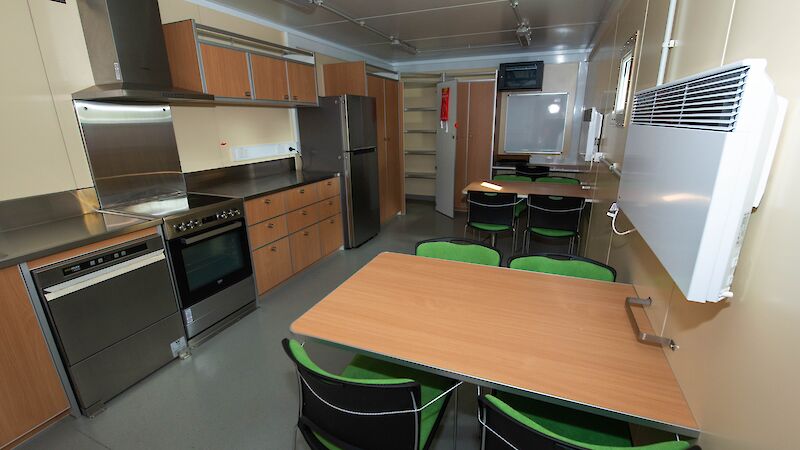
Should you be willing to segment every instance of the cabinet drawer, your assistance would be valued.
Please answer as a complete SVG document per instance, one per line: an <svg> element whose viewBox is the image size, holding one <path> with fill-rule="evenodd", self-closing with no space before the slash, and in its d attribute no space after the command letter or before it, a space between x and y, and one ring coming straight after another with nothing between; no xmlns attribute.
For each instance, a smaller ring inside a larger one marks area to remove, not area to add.
<svg viewBox="0 0 800 450"><path fill-rule="evenodd" d="M252 225L283 214L287 211L285 201L285 193L281 192L246 201L245 206L246 219L248 224Z"/></svg>
<svg viewBox="0 0 800 450"><path fill-rule="evenodd" d="M341 201L339 197L332 197L321 202L317 203L319 214L319 219L321 220L335 215L341 212Z"/></svg>
<svg viewBox="0 0 800 450"><path fill-rule="evenodd" d="M286 236L288 232L286 216L282 215L257 224L249 227L248 232L251 248L256 249Z"/></svg>
<svg viewBox="0 0 800 450"><path fill-rule="evenodd" d="M286 215L288 224L289 233L294 233L313 224L318 222L321 218L319 214L319 204L313 204L291 212Z"/></svg>
<svg viewBox="0 0 800 450"><path fill-rule="evenodd" d="M339 196L340 192L340 181L338 177L337 178L333 178L317 183L318 188L321 199L325 199L330 197Z"/></svg>
<svg viewBox="0 0 800 450"><path fill-rule="evenodd" d="M321 248L320 241L319 224L316 224L290 235L290 244L292 256L292 264L294 272L298 272L309 266L321 258Z"/></svg>
<svg viewBox="0 0 800 450"><path fill-rule="evenodd" d="M290 249L289 238L287 237L272 243L253 252L252 256L259 295L269 290L288 278L293 274L292 263L292 258Z"/></svg>
<svg viewBox="0 0 800 450"><path fill-rule="evenodd" d="M319 195L318 188L313 184L285 191L286 197L286 203L289 211L291 211L305 207L319 201Z"/></svg>
<svg viewBox="0 0 800 450"><path fill-rule="evenodd" d="M319 225L320 227L320 236L322 252L323 256L331 253L339 249L343 244L343 235L342 218L341 213L323 220Z"/></svg>

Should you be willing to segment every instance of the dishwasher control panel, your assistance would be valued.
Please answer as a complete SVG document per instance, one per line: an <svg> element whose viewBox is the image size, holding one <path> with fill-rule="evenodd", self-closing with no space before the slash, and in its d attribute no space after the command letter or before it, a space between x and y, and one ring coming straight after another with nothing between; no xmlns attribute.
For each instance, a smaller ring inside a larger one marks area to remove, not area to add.
<svg viewBox="0 0 800 450"><path fill-rule="evenodd" d="M112 252L81 261L62 269L63 276L70 276L93 268L97 266L130 256L148 252L148 247L146 243L139 244L116 250Z"/></svg>

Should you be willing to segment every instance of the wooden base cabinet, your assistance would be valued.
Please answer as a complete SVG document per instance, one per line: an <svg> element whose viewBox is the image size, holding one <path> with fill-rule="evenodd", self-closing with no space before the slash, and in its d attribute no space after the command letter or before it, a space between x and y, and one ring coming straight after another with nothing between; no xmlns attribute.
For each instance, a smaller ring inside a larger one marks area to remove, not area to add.
<svg viewBox="0 0 800 450"><path fill-rule="evenodd" d="M255 273L259 295L264 293L276 286L297 272L301 271L320 259L342 247L343 243L343 229L341 215L340 183L338 178L332 178L327 180L250 200L245 203L246 217Z"/></svg>
<svg viewBox="0 0 800 450"><path fill-rule="evenodd" d="M0 344L0 448L10 448L65 414L69 408L65 391L58 376L28 295L18 267L14 266L0 270Z"/></svg>

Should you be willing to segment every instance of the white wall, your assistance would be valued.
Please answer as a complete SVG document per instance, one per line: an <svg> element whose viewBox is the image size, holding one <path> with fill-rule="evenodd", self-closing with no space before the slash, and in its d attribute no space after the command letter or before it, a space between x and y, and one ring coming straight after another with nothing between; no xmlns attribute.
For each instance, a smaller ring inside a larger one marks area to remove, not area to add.
<svg viewBox="0 0 800 450"><path fill-rule="evenodd" d="M0 3L0 49L6 60L14 62L0 70L0 94L6 103L0 113L0 128L2 160L0 164L0 200L5 200L92 186L91 175L71 101L71 94L94 84L76 2L61 3L41 0L15 0ZM172 108L182 166L186 172L234 165L226 151L220 150L220 142L227 141L228 147L295 141L294 110L287 108L180 106ZM274 42L286 43L285 33L182 0L159 0L163 21L168 22L192 18L204 24Z"/></svg>

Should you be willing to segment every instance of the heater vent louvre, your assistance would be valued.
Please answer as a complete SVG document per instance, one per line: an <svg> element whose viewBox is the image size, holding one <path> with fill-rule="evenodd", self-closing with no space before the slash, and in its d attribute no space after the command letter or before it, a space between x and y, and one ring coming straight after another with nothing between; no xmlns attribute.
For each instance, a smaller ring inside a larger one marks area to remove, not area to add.
<svg viewBox="0 0 800 450"><path fill-rule="evenodd" d="M631 120L633 124L684 128L730 132L735 130L739 113L740 104L749 67L744 66L674 84L667 85L663 87L645 90L635 95Z"/></svg>

